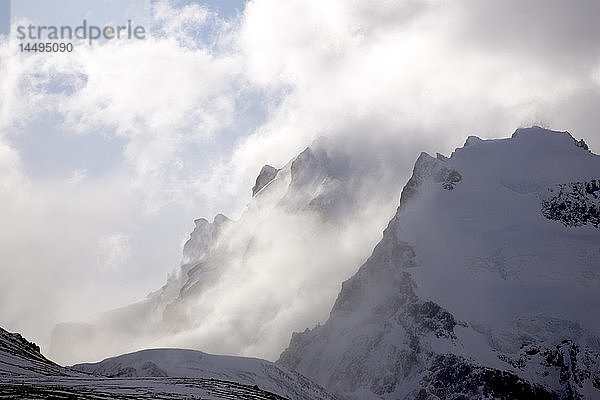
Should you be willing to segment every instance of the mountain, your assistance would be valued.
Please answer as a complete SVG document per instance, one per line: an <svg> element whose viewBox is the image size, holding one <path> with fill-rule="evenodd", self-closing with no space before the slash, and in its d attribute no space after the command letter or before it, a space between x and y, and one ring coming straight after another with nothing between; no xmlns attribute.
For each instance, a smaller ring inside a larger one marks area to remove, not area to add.
<svg viewBox="0 0 600 400"><path fill-rule="evenodd" d="M403 169L396 167L398 157L367 157L370 144L345 146L321 137L279 169L268 165L262 168L252 189L252 197L239 219L233 220L219 213L212 221L202 218L196 220L194 229L184 246L181 264L169 276L165 285L138 303L105 313L96 322L59 324L54 331L49 352L53 358L70 364L101 359L114 355L154 347L183 347L221 354L246 355L275 360L288 343L290 332L325 320L339 290L339 284L353 274L381 237L381 231L393 214L401 188Z"/></svg>
<svg viewBox="0 0 600 400"><path fill-rule="evenodd" d="M152 399L179 400L194 398L221 400L226 399L268 400L296 400L311 399L334 400L327 392L307 379L296 373L291 373L269 362L263 360L211 355L189 350L171 349L148 350L109 359L97 364L80 365L70 368L60 366L46 359L39 351L39 347L15 333L9 333L0 327L0 398L55 399ZM278 395L268 390L272 388Z"/></svg>
<svg viewBox="0 0 600 400"><path fill-rule="evenodd" d="M16 376L14 377L31 376L69 375L69 373L62 367L45 358L40 352L40 348L34 343L28 341L17 333L12 333L0 328L0 376Z"/></svg>
<svg viewBox="0 0 600 400"><path fill-rule="evenodd" d="M517 130L510 139L484 140L472 136L450 156L421 154L416 161L412 176L402 191L400 205L371 255L354 276L344 282L326 323L293 335L289 346L281 355L278 364L299 372L346 399L600 399L600 232L598 228L600 157L590 152L583 140L577 141L569 134L535 127Z"/></svg>
<svg viewBox="0 0 600 400"><path fill-rule="evenodd" d="M285 397L291 400L311 400L315 399L334 400L332 396L319 386L297 373L288 371L270 362L259 359L239 357L212 355L193 350L177 349L150 349L110 358L98 363L79 364L72 367L74 370L99 376L104 376L113 378L132 377L179 377L211 379L232 382L262 389Z"/></svg>

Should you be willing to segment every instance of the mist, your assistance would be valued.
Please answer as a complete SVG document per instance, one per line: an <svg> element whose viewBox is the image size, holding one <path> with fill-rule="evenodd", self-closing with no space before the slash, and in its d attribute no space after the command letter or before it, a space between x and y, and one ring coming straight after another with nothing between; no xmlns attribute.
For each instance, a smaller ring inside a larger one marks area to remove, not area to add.
<svg viewBox="0 0 600 400"><path fill-rule="evenodd" d="M50 54L39 57L17 54L9 40L0 39L0 203L1 237L0 326L20 332L49 349L54 325L72 320L105 326L98 341L114 345L78 354L54 353L57 361L86 361L141 347L158 346L190 347L219 353L252 355L275 359L294 330L303 330L325 320L342 281L352 275L369 255L397 205L400 192L420 151L448 154L473 133L483 138L506 137L518 127L536 124L570 132L597 153L600 146L600 54L597 46L599 6L595 1L560 2L408 1L400 2L257 0L248 2L240 14L223 18L208 6L156 2L151 13L155 27L146 41L81 46L66 57ZM319 137L326 137L329 157L351 164L340 168L349 176L338 176L343 197L332 187L324 186L348 212L325 218L312 211L296 212L270 202L261 212L252 209L251 188L263 164L283 167ZM168 282L182 282L180 265L182 247L197 218L212 220L220 212L233 220L231 231L212 243L225 258L218 263L219 278L176 309L180 330L160 326L168 302L151 295ZM153 331L131 334L132 319L106 317L105 311L128 305L141 300L140 326L154 326Z"/></svg>

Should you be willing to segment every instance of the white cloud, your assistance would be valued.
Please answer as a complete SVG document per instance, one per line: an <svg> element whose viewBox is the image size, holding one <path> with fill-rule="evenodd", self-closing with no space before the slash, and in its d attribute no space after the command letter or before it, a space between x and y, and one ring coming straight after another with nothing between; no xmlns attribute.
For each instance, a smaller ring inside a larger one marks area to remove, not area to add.
<svg viewBox="0 0 600 400"><path fill-rule="evenodd" d="M92 310L141 297L178 261L180 235L191 226L191 219L222 211L237 214L248 198L253 179L263 163L281 166L319 135L329 136L361 162L379 162L408 172L420 150L449 152L471 133L486 137L505 136L519 126L541 121L556 129L570 129L576 137L584 137L596 153L600 147L599 116L600 86L596 40L599 25L589 17L597 12L597 2L498 2L482 1L250 0L241 18L224 21L207 8L192 4L179 9L160 1L154 8L156 35L145 40L78 46L72 54L19 54L12 45L0 44L0 186L0 216L5 227L0 252L4 285L0 284L0 321L31 336L42 319L48 328L60 319L72 319L86 307ZM118 162L98 174L85 166L70 177L30 176L17 138L30 129L41 135L44 121L53 121L49 129L77 135L116 137L124 142ZM127 295L115 296L115 281L135 287ZM49 300L40 306L28 293L39 293ZM97 259L99 242L103 260L98 271ZM111 298L111 303L97 302L97 297ZM34 340L48 340L43 334L33 335ZM73 291L57 290L58 285L69 287ZM265 119L256 126L245 122ZM80 300L73 305L73 292Z"/></svg>
<svg viewBox="0 0 600 400"><path fill-rule="evenodd" d="M100 239L98 245L98 267L102 272L111 271L115 271L121 268L130 260L131 254L130 235L120 232L103 235Z"/></svg>
<svg viewBox="0 0 600 400"><path fill-rule="evenodd" d="M87 178L87 174L86 170L82 170L78 169L71 172L71 174L67 180L68 185L76 185L80 183Z"/></svg>
<svg viewBox="0 0 600 400"><path fill-rule="evenodd" d="M2 142L2 138L0 136L0 192L7 196L12 192L18 192L21 186L25 184L23 175L21 171L20 159L16 150L7 144Z"/></svg>

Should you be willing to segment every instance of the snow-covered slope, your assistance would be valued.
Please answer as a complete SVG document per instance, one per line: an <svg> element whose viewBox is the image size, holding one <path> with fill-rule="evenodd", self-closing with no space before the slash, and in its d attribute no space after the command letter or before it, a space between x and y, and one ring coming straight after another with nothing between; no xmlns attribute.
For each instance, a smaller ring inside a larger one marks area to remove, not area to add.
<svg viewBox="0 0 600 400"><path fill-rule="evenodd" d="M214 400L288 400L284 398L256 387L238 384L234 382L196 378L116 378L112 379L93 377L78 378L54 376L41 378L33 377L14 379L7 379L0 376L0 398L7 399L38 399L42 400L57 399L98 400L187 400L191 399Z"/></svg>
<svg viewBox="0 0 600 400"><path fill-rule="evenodd" d="M436 159L424 153L417 159L412 176L403 190L400 205L371 256L353 277L344 283L326 324L293 335L289 347L277 362L310 377L333 392L350 399L411 399L480 398L593 399L600 397L600 232L598 228L600 157L590 152L584 142L574 140L569 133L534 128L518 129L510 139L482 140L472 136L448 158L440 155Z"/></svg>
<svg viewBox="0 0 600 400"><path fill-rule="evenodd" d="M312 399L335 400L317 385L296 373L292 373L263 360L210 355L194 351L175 349L165 349L149 350L113 358L97 364L80 365L73 368L62 367L46 359L39 351L39 347L15 333L10 333L0 328L0 398L15 399L149 399L202 399L293 400Z"/></svg>
<svg viewBox="0 0 600 400"><path fill-rule="evenodd" d="M184 247L181 265L169 277L166 285L139 303L106 313L97 321L90 324L61 324L55 329L50 350L51 356L65 363L93 361L114 355L152 347L186 347L219 354L247 355L275 360L288 343L290 332L325 320L339 290L339 283L351 276L368 255L381 236L381 231L394 212L404 172L392 166L395 161L354 157L341 146L321 138L281 168L263 167L252 190L253 196L241 217L235 221L219 214L212 221L197 219L189 240Z"/></svg>
<svg viewBox="0 0 600 400"><path fill-rule="evenodd" d="M297 373L288 371L268 361L252 358L212 355L193 350L175 349L150 349L107 359L101 362L75 365L73 369L90 374L109 377L180 377L214 379L234 382L245 385L256 386L263 390L278 394L291 400L334 399L324 389Z"/></svg>
<svg viewBox="0 0 600 400"><path fill-rule="evenodd" d="M40 348L34 343L28 341L17 333L12 333L0 328L0 376L35 376L58 375L64 375L68 373L60 366L46 359L40 352Z"/></svg>

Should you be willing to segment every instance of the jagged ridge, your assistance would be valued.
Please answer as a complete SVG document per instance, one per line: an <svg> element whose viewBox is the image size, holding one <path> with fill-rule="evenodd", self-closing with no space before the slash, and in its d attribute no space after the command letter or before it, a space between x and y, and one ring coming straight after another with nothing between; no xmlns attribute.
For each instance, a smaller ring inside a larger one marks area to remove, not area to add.
<svg viewBox="0 0 600 400"><path fill-rule="evenodd" d="M600 328L590 305L600 303L597 289L600 285L600 237L597 231L585 228L584 221L593 225L595 208L588 201L597 197L595 172L600 171L600 158L589 151L583 140L577 141L569 134L536 127L516 130L511 139L487 140L471 137L449 157L420 154L412 175L402 192L400 205L371 256L353 277L344 283L326 324L293 335L287 350L283 352L278 362L305 374L346 399L390 399L495 398L574 399L600 397L600 340L595 332ZM539 217L550 215L580 232L575 236ZM564 189L554 200L544 200L545 190L557 187Z"/></svg>

